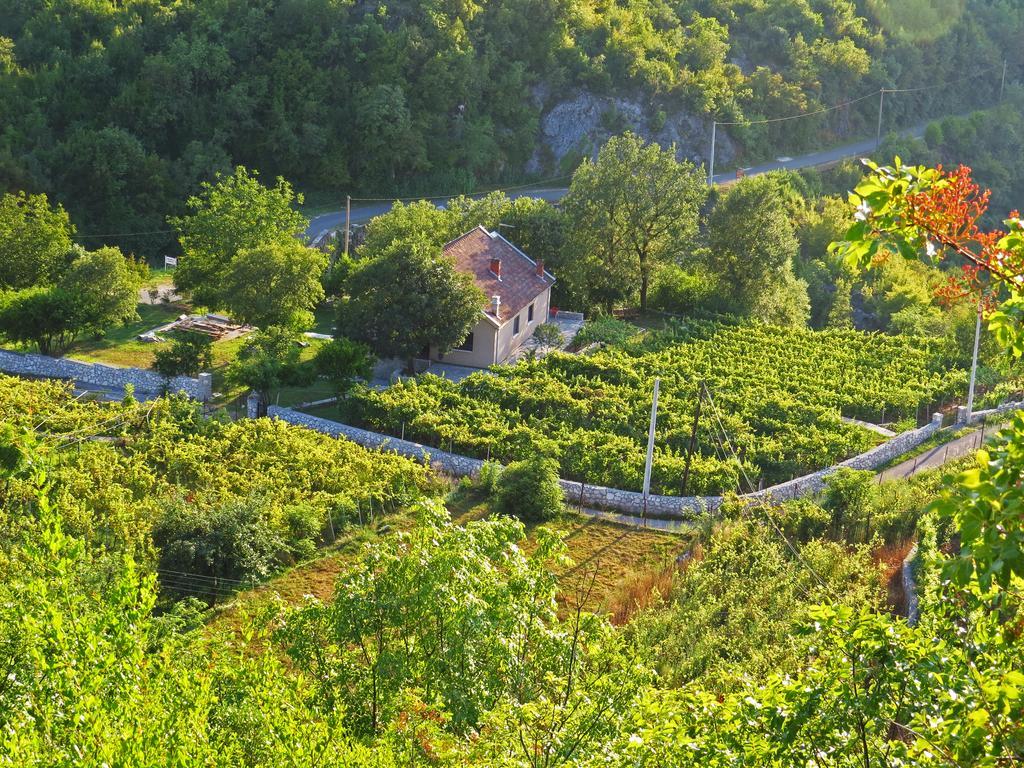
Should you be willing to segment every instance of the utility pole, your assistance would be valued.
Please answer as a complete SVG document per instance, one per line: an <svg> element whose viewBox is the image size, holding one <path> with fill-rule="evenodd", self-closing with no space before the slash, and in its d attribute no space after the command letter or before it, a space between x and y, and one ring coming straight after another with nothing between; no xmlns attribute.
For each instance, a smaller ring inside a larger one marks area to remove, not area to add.
<svg viewBox="0 0 1024 768"><path fill-rule="evenodd" d="M687 489L690 470L691 459L696 446L696 439L701 410L704 391L704 386L703 381L698 384L698 396L686 459L681 491L680 495L685 497Z"/></svg>
<svg viewBox="0 0 1024 768"><path fill-rule="evenodd" d="M1007 59L1004 58L1001 81L999 97L1000 104L1003 100L1005 87L1005 83L1007 70Z"/></svg>
<svg viewBox="0 0 1024 768"><path fill-rule="evenodd" d="M710 153L708 183L709 187L714 185L714 179L715 156L717 125L717 121L713 121L712 128Z"/></svg>
<svg viewBox="0 0 1024 768"><path fill-rule="evenodd" d="M653 454L660 383L660 379L656 378L654 382L651 415L650 420L643 485L643 500L644 504L643 515L646 519L647 509L647 499L649 494L652 469Z"/></svg>
<svg viewBox="0 0 1024 768"><path fill-rule="evenodd" d="M884 102L884 96L887 90L883 88L880 91L880 99L878 119L878 124L876 142L876 150L880 147L882 135L883 114Z"/></svg>
<svg viewBox="0 0 1024 768"><path fill-rule="evenodd" d="M350 238L350 219L351 197L349 194L346 198L346 215L345 224L344 247L344 254L347 259L349 254Z"/></svg>
<svg viewBox="0 0 1024 768"><path fill-rule="evenodd" d="M977 312L976 327L973 351L972 364L970 376L967 406L967 420L970 421L973 411L976 377L979 349L982 314L982 306L980 300L979 301Z"/></svg>

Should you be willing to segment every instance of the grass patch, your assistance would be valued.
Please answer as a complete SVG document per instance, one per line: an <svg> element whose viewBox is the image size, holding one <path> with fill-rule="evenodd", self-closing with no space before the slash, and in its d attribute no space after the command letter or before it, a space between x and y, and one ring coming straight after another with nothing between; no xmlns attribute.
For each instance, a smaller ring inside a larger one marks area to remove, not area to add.
<svg viewBox="0 0 1024 768"><path fill-rule="evenodd" d="M136 337L140 334L172 321L187 310L179 305L157 304L140 304L138 308L139 320L117 327L109 329L102 338L77 341L67 353L67 357L88 361L120 366L147 368L152 364L155 350L160 344L138 341Z"/></svg>
<svg viewBox="0 0 1024 768"><path fill-rule="evenodd" d="M142 287L145 290L167 286L173 284L174 268L158 267L160 268L151 268L148 278L143 282Z"/></svg>
<svg viewBox="0 0 1024 768"><path fill-rule="evenodd" d="M317 307L314 311L314 326L308 330L317 333L332 335L335 333L335 327L337 316L337 309L333 302L324 302Z"/></svg>
<svg viewBox="0 0 1024 768"><path fill-rule="evenodd" d="M580 603L588 610L607 613L624 622L632 613L636 602L644 603L654 587L666 594L677 557L692 546L697 537L696 529L691 535L639 529L570 513L543 524L563 534L569 556L573 562L569 568L555 571L560 583L561 600L564 607L570 608ZM489 500L479 490L457 486L445 501L454 522L461 524L487 517L491 514ZM529 547L533 542L537 524L527 525Z"/></svg>

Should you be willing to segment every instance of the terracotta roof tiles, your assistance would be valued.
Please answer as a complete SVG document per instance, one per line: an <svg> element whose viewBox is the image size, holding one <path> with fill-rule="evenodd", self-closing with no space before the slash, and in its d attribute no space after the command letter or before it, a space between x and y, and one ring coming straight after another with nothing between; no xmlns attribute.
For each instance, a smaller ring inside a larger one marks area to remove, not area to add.
<svg viewBox="0 0 1024 768"><path fill-rule="evenodd" d="M500 296L498 323L503 324L514 317L555 282L555 278L545 270L542 275L537 275L537 263L499 234L489 232L481 226L458 237L444 246L443 253L454 259L457 269L461 272L472 275L476 284L485 294L489 303L483 313L493 321L495 317L490 299L494 296ZM491 270L493 258L500 260L500 278Z"/></svg>

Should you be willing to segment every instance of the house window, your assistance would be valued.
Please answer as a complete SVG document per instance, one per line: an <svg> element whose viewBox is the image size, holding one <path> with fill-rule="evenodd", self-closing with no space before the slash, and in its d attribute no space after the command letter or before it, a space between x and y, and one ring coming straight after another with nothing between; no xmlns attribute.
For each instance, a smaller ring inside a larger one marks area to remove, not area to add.
<svg viewBox="0 0 1024 768"><path fill-rule="evenodd" d="M471 331L463 341L463 342L454 349L458 350L470 352L474 351L473 350L474 338L474 333Z"/></svg>
<svg viewBox="0 0 1024 768"><path fill-rule="evenodd" d="M528 323L533 322L534 316L534 303L531 303L528 308Z"/></svg>
<svg viewBox="0 0 1024 768"><path fill-rule="evenodd" d="M514 320L513 329L513 336L518 336L520 332L520 317L521 316L517 315Z"/></svg>

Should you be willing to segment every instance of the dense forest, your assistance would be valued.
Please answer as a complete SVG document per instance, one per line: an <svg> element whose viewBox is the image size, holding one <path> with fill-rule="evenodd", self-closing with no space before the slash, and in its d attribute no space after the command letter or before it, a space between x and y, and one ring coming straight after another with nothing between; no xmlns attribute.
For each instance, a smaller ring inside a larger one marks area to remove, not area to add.
<svg viewBox="0 0 1024 768"><path fill-rule="evenodd" d="M174 246L166 221L204 181L241 163L271 177L282 175L320 200L346 192L381 195L470 191L480 185L564 174L608 135L630 127L696 158L705 156L710 120L751 121L813 111L888 87L927 89L890 98L885 118L889 128L994 102L1007 56L1012 80L1019 74L1024 10L1013 0L863 0L686 0L676 5L657 0L494 0L490 2L350 2L346 0L122 0L0 0L0 189L44 192L67 208L87 248L107 244L152 256ZM796 123L733 128L721 136L721 162L754 160L773 151L794 151L874 130L878 101L869 99ZM593 123L589 134L564 133L565 124L580 122L581 109Z"/></svg>

